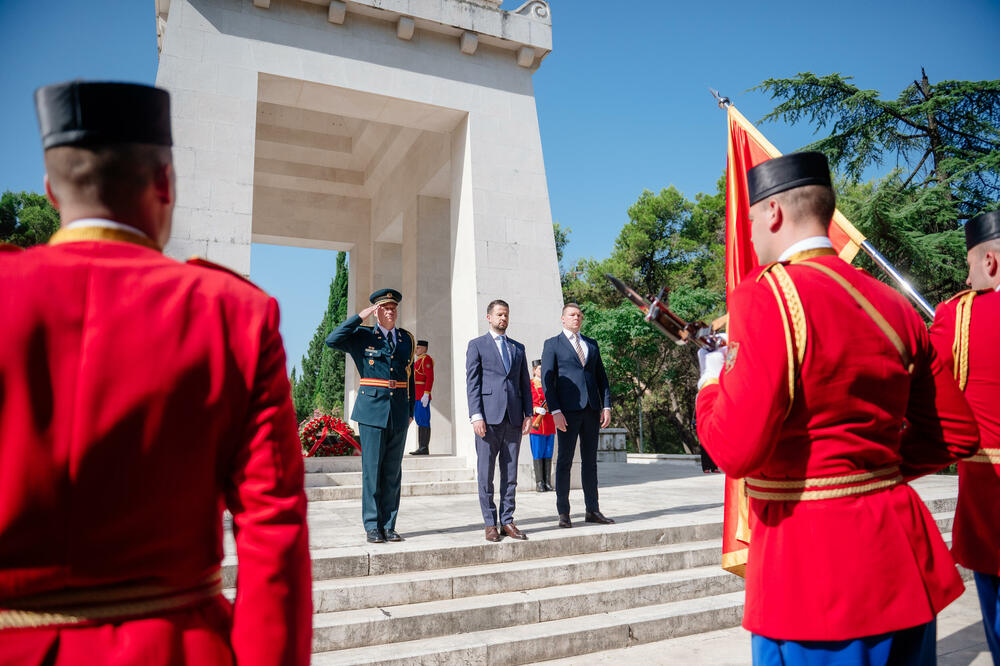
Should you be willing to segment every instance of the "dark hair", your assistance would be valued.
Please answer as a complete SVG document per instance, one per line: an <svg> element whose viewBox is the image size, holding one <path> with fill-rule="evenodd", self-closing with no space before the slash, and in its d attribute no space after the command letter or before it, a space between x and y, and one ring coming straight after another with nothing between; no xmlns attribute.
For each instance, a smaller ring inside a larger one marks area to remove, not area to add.
<svg viewBox="0 0 1000 666"><path fill-rule="evenodd" d="M501 299L495 299L488 304L487 310L487 314L491 314L496 306L501 306L506 307L509 312L510 307L508 303Z"/></svg>
<svg viewBox="0 0 1000 666"><path fill-rule="evenodd" d="M564 305L562 309L561 314L565 314L566 310L570 308L574 308L582 311L582 308L577 303L573 302L569 302Z"/></svg>

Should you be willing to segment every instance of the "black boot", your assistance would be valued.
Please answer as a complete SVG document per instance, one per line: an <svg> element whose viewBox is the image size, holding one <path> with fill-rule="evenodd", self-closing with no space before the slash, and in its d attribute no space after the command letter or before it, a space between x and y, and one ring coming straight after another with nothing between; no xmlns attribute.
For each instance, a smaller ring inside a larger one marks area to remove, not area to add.
<svg viewBox="0 0 1000 666"><path fill-rule="evenodd" d="M543 461L543 480L546 491L554 491L555 489L551 483L552 462L552 458L545 458Z"/></svg>
<svg viewBox="0 0 1000 666"><path fill-rule="evenodd" d="M429 455L429 443L431 431L429 427L418 426L418 449L409 453L412 455Z"/></svg>
<svg viewBox="0 0 1000 666"><path fill-rule="evenodd" d="M534 473L536 484L536 492L546 492L546 487L543 478L543 459L534 459L533 463L534 465Z"/></svg>

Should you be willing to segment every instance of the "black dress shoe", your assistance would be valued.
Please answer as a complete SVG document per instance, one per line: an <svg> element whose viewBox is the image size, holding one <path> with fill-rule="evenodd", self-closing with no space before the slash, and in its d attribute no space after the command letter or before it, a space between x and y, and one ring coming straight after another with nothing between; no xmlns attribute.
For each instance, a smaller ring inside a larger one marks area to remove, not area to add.
<svg viewBox="0 0 1000 666"><path fill-rule="evenodd" d="M395 530L391 529L387 529L385 532L385 540L389 542L399 542L404 541L404 538L399 535Z"/></svg>
<svg viewBox="0 0 1000 666"><path fill-rule="evenodd" d="M572 525L569 514L559 514L559 527L564 528L571 528Z"/></svg>
<svg viewBox="0 0 1000 666"><path fill-rule="evenodd" d="M591 523L606 524L613 524L615 521L612 519L605 517L601 512L597 511L595 512L587 512L585 515L585 522Z"/></svg>
<svg viewBox="0 0 1000 666"><path fill-rule="evenodd" d="M421 448L417 448L419 449L409 452L409 455L429 455L429 449Z"/></svg>
<svg viewBox="0 0 1000 666"><path fill-rule="evenodd" d="M386 540L380 530L377 529L367 530L367 543L385 543Z"/></svg>

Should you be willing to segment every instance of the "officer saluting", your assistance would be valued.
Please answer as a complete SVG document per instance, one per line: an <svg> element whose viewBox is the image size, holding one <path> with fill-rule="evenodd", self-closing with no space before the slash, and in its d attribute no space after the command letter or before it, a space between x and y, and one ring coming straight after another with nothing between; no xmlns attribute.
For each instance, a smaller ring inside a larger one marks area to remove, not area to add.
<svg viewBox="0 0 1000 666"><path fill-rule="evenodd" d="M203 260L187 266L160 253L170 234L175 195L168 92L147 86L117 83L70 82L41 88L35 98L45 152L46 192L60 212L62 227L46 246L0 254L0 494L0 663L181 664L308 664L311 650L311 592L302 455L291 401L276 301L241 277ZM239 571L234 605L221 595L222 508L232 512Z"/></svg>
<svg viewBox="0 0 1000 666"><path fill-rule="evenodd" d="M970 289L939 305L931 329L931 338L946 366L952 370L978 421L981 438L981 448L974 457L959 462L959 495L953 529L953 555L958 563L973 571L984 619L985 634L995 663L1000 663L1000 601L997 594L1000 581L1000 409L1000 292L1000 211L992 211L969 220L965 226Z"/></svg>
<svg viewBox="0 0 1000 666"><path fill-rule="evenodd" d="M397 542L404 540L395 530L401 490L401 466L407 429L414 415L415 391L412 369L415 347L413 335L396 326L397 306L403 296L394 289L381 289L370 295L371 306L341 324L326 339L326 345L350 354L361 376L360 387L350 419L359 422L362 453L362 516L369 543ZM375 327L363 326L362 322L374 313L377 321Z"/></svg>

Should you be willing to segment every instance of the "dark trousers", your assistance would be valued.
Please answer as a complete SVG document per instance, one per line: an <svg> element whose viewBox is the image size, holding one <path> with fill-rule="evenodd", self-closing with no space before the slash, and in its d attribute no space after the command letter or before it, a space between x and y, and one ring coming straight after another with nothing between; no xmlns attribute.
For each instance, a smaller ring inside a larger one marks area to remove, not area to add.
<svg viewBox="0 0 1000 666"><path fill-rule="evenodd" d="M520 423L513 423L506 418L500 424L486 424L486 438L476 437L478 493L484 524L490 526L497 526L497 509L494 499L494 473L498 456L500 461L500 499L499 526L512 523L514 514L519 452L522 436Z"/></svg>
<svg viewBox="0 0 1000 666"><path fill-rule="evenodd" d="M362 464L362 516L365 530L382 529L380 530L394 529L399 506L401 490L401 466L406 436L408 428L386 429L359 424Z"/></svg>
<svg viewBox="0 0 1000 666"><path fill-rule="evenodd" d="M571 470L577 439L579 439L581 456L581 476L587 512L599 512L597 469L597 455L600 418L601 411L592 409L562 412L567 422L566 432L557 430L558 446L556 468L556 495L557 513L562 514L570 514L569 494Z"/></svg>

